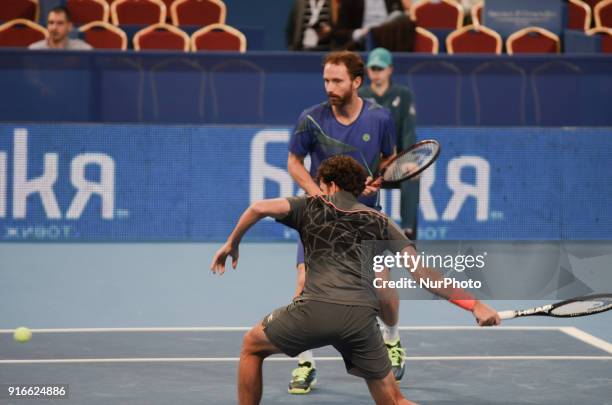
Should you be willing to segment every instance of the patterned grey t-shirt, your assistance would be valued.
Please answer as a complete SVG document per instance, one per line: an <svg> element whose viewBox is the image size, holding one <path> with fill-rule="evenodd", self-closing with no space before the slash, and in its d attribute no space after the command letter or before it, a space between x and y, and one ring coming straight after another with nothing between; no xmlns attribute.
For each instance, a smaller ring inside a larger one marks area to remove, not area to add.
<svg viewBox="0 0 612 405"><path fill-rule="evenodd" d="M361 242L371 240L408 240L396 224L385 215L358 202L352 194L341 191L331 196L308 196L288 198L291 208L289 214L278 221L298 231L303 242L306 268L306 277L302 298L339 304L374 307L378 310L378 299L371 281L372 275L362 271L362 260L366 256Z"/></svg>

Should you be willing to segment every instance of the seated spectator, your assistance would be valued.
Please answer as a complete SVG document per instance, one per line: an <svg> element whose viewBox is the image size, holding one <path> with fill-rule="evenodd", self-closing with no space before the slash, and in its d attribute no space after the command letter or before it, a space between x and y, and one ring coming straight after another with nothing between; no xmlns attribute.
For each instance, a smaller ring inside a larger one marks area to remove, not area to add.
<svg viewBox="0 0 612 405"><path fill-rule="evenodd" d="M365 49L365 39L371 29L378 27L382 27L388 24L393 24L394 20L402 17L408 23L405 13L410 4L410 0L351 0L349 1L341 1L338 6L338 11L337 22L334 26L331 33L332 39L332 47L335 49L342 49L361 50ZM384 44L379 44L379 46L384 46ZM391 50L396 50L386 46Z"/></svg>
<svg viewBox="0 0 612 405"><path fill-rule="evenodd" d="M93 49L90 45L83 41L78 39L70 39L69 35L73 28L72 19L69 11L65 8L60 6L52 9L49 13L47 19L47 29L49 33L49 38L33 43L29 47L29 49L39 50L44 49L84 50L89 50Z"/></svg>
<svg viewBox="0 0 612 405"><path fill-rule="evenodd" d="M287 22L286 32L288 47L291 50L308 50L325 51L330 49L330 35L332 23L332 0L295 0Z"/></svg>

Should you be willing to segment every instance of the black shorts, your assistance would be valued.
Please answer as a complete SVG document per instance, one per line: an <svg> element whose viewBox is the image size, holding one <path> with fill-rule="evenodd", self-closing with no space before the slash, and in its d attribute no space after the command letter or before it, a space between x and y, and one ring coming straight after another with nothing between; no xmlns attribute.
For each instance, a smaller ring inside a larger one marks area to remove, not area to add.
<svg viewBox="0 0 612 405"><path fill-rule="evenodd" d="M343 358L348 373L367 379L382 379L390 372L391 366L381 333L376 320L377 311L370 307L336 304L310 300L295 300L290 305L277 309L263 319L262 323L265 334L276 347L289 356L293 357L306 350L330 345L337 349Z"/></svg>

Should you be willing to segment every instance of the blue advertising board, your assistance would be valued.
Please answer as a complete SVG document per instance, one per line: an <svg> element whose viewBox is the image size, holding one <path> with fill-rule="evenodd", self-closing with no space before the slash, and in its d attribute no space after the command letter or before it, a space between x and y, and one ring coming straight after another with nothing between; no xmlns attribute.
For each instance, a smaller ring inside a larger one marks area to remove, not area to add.
<svg viewBox="0 0 612 405"><path fill-rule="evenodd" d="M486 0L483 12L483 24L499 33L504 38L521 29L532 26L544 28L558 35L561 35L562 27L562 0Z"/></svg>
<svg viewBox="0 0 612 405"><path fill-rule="evenodd" d="M164 126L77 124L1 124L0 129L0 241L220 241L227 236L240 214L250 203L259 199L294 195L300 192L285 168L290 128ZM518 239L612 239L612 181L612 129L526 128L419 128L419 138L437 138L443 147L440 158L420 179L419 235L421 239L468 239L491 240ZM272 241L295 239L296 233L270 220L265 220L247 234L250 241ZM399 215L399 192L384 191L381 201L386 212L397 219Z"/></svg>

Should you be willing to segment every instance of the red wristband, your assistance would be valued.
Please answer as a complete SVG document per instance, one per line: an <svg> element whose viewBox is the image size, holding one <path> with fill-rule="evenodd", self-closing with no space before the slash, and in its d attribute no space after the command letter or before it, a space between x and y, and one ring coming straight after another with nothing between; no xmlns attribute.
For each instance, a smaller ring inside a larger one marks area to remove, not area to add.
<svg viewBox="0 0 612 405"><path fill-rule="evenodd" d="M449 301L454 304L468 311L472 311L476 303L476 299L450 299Z"/></svg>

